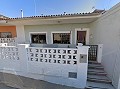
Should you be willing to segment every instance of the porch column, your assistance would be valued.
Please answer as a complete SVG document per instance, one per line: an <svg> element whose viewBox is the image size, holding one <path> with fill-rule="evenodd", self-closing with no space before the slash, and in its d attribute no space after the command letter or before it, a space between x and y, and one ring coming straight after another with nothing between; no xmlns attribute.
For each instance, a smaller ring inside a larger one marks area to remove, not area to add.
<svg viewBox="0 0 120 89"><path fill-rule="evenodd" d="M19 43L25 43L25 38L24 25L17 25L16 28L17 35L16 42Z"/></svg>

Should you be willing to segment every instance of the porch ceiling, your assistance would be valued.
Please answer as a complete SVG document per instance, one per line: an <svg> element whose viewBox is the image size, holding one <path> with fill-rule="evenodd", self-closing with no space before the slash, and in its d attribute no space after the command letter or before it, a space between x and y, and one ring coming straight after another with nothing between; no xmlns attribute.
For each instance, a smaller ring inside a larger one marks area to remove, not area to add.
<svg viewBox="0 0 120 89"><path fill-rule="evenodd" d="M0 25L37 25L52 24L62 24L75 23L79 23L83 24L86 23L90 23L94 21L100 17L100 15L95 15L97 16L84 16L72 17L68 17L56 18L42 19L38 18L24 19L16 19L0 21Z"/></svg>

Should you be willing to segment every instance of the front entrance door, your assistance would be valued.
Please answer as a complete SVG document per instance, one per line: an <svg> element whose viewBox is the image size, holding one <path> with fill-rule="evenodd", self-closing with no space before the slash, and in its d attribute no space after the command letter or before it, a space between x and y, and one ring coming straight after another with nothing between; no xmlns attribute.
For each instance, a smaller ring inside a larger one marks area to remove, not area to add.
<svg viewBox="0 0 120 89"><path fill-rule="evenodd" d="M81 44L86 45L86 31L77 31L77 41L75 42L79 43L83 43Z"/></svg>

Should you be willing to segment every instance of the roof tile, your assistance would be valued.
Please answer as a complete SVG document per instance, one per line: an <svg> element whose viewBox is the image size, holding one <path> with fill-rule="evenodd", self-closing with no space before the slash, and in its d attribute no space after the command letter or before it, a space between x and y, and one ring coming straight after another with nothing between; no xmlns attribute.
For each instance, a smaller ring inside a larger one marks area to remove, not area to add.
<svg viewBox="0 0 120 89"><path fill-rule="evenodd" d="M52 15L46 15L36 16L22 17L11 18L5 17L7 18L0 18L0 19L4 20L8 19L8 20L12 19L10 20L22 19L26 19L33 18L31 19L36 18L48 18L61 17L65 17L69 16L67 17L74 16L90 16L88 15L92 16L90 15L96 15L97 14L98 15L102 13L103 12L105 12L105 10L99 10L97 9L92 12L84 13L79 13L67 14L63 13L65 14Z"/></svg>

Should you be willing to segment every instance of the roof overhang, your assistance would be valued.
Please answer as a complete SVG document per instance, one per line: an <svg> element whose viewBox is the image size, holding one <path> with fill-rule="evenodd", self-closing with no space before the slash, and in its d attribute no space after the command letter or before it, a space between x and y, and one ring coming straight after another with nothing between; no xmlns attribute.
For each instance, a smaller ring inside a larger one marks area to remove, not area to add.
<svg viewBox="0 0 120 89"><path fill-rule="evenodd" d="M101 15L99 14L95 15L87 16L78 16L64 17L59 17L55 18L57 17L53 18L26 18L16 19L12 19L0 20L0 25L38 25L53 24L65 24L76 23L85 24L90 23L98 19Z"/></svg>

